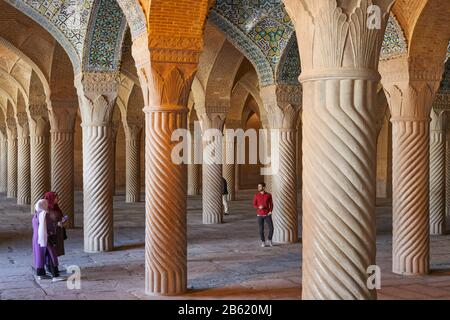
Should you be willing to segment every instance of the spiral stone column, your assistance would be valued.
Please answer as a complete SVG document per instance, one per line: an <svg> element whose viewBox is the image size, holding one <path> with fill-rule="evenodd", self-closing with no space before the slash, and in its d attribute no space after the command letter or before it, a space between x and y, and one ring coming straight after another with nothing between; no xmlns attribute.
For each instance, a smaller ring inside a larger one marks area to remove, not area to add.
<svg viewBox="0 0 450 320"><path fill-rule="evenodd" d="M17 153L17 128L16 121L13 117L9 117L6 119L7 127L7 179L7 198L17 198L17 166L18 162Z"/></svg>
<svg viewBox="0 0 450 320"><path fill-rule="evenodd" d="M124 124L126 143L126 203L140 202L140 188L141 184L140 179L140 146L142 127L142 123L137 121L133 123L133 122L128 121Z"/></svg>
<svg viewBox="0 0 450 320"><path fill-rule="evenodd" d="M43 198L46 192L50 191L50 169L49 146L49 126L47 105L45 104L34 104L29 106L28 113L28 119L30 131L30 138L31 188L31 210L34 211L34 205L38 200Z"/></svg>
<svg viewBox="0 0 450 320"><path fill-rule="evenodd" d="M443 124L444 126L444 111L433 109L431 113L430 140L430 177L429 181L430 193L429 205L430 215L430 234L435 235L441 235L445 233L446 226L445 205L445 134Z"/></svg>
<svg viewBox="0 0 450 320"><path fill-rule="evenodd" d="M267 119L263 119L261 120L264 133L264 141L260 141L260 149L264 144L265 157L267 157L267 159L263 160L269 162L271 155L271 135L270 126ZM266 191L270 193L273 191L272 186L272 175L268 174L269 173L270 173L270 163L269 164L265 166L266 174L263 176L264 182L266 186Z"/></svg>
<svg viewBox="0 0 450 320"><path fill-rule="evenodd" d="M235 158L236 160L235 153L235 136L227 133L229 131L225 130L224 142L223 151L224 149L223 160L223 176L227 182L228 196L228 201L235 201ZM227 129L233 129L228 127Z"/></svg>
<svg viewBox="0 0 450 320"><path fill-rule="evenodd" d="M196 47L188 50L181 48L174 50L168 50L166 46L157 47L163 45L164 39L154 39L150 48L147 33L133 41L133 57L135 61L144 97L145 129L146 140L145 153L146 187L146 229L145 262L145 290L148 295L178 295L184 293L187 288L187 219L186 215L187 203L187 173L188 151L189 145L179 141L172 141L172 135L176 129L187 129L188 100L191 87L197 68L199 56L201 51L201 39L194 41ZM183 148L183 153L179 150L180 143Z"/></svg>
<svg viewBox="0 0 450 320"><path fill-rule="evenodd" d="M117 97L118 83L118 73L90 73L86 72L77 76L75 82L81 107L80 108L82 120L83 142L83 156L84 228L84 252L96 252L111 251L113 247L113 190L111 186L113 182L113 162L112 131L111 124L115 101Z"/></svg>
<svg viewBox="0 0 450 320"><path fill-rule="evenodd" d="M201 141L196 141L195 136L195 125L190 126L191 142L191 160L188 166L188 189L187 194L191 196L201 195L201 164L200 164L202 157L202 148ZM199 132L201 135L201 128Z"/></svg>
<svg viewBox="0 0 450 320"><path fill-rule="evenodd" d="M111 138L112 150L113 154L111 159L112 163L113 173L112 183L111 185L113 192L113 196L117 195L116 180L116 159L117 141L117 137L120 124L120 121L118 120L113 119L111 128L112 132L111 134L112 140Z"/></svg>
<svg viewBox="0 0 450 320"><path fill-rule="evenodd" d="M297 34L301 55L302 73L300 77L303 87L303 204L303 224L302 299L376 299L376 291L368 287L368 268L375 264L376 226L375 203L376 179L376 129L375 106L376 87L380 77L378 70L379 55L390 6L395 1L379 0L370 1L382 12L376 21L382 24L369 29L370 13L368 1L347 1L285 0L286 9L293 20L296 30L305 30Z"/></svg>
<svg viewBox="0 0 450 320"><path fill-rule="evenodd" d="M274 234L273 241L279 243L294 243L298 241L297 185L296 162L297 157L296 150L297 126L299 111L301 107L301 89L299 85L279 85L264 87L261 90L261 97L265 106L269 122L269 129L271 144L272 190L274 206L273 214L274 230Z"/></svg>
<svg viewBox="0 0 450 320"><path fill-rule="evenodd" d="M77 102L58 102L52 101L52 107L49 111L51 146L51 190L59 195L59 206L64 215L68 215L69 219L65 226L72 229L75 225L74 216L74 129L77 109L73 106L77 106Z"/></svg>
<svg viewBox="0 0 450 320"><path fill-rule="evenodd" d="M450 215L450 114L446 112L446 124L445 141L446 139L445 148L445 195L446 211L446 215ZM449 101L450 103L450 98Z"/></svg>
<svg viewBox="0 0 450 320"><path fill-rule="evenodd" d="M8 165L7 156L8 142L6 130L6 125L2 123L0 125L0 193L6 193L7 191L7 169Z"/></svg>
<svg viewBox="0 0 450 320"><path fill-rule="evenodd" d="M221 110L213 110L223 112L215 112L205 111L198 115L201 120L203 147L202 187L203 224L221 224L223 221L222 183L222 132L226 113Z"/></svg>
<svg viewBox="0 0 450 320"><path fill-rule="evenodd" d="M30 172L30 135L28 123L28 118L26 113L22 112L17 114L17 128L18 164L18 174L17 197L17 205L26 205L30 204L31 199L31 195Z"/></svg>
<svg viewBox="0 0 450 320"><path fill-rule="evenodd" d="M429 249L430 217L429 212L430 199L429 194L430 188L430 114L433 100L443 72L443 65L442 60L438 63L431 60L425 66L422 59L410 57L384 61L380 63L380 71L382 75L382 81L391 113L393 144L393 267L393 273L408 275L425 274L429 272ZM440 205L433 205L433 210L437 209ZM431 170L433 175L435 171L440 169L436 168Z"/></svg>

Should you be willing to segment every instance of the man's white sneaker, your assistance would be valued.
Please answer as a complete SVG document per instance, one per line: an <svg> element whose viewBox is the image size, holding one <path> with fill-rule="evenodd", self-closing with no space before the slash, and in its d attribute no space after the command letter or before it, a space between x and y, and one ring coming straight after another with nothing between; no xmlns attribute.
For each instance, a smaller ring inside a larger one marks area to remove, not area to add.
<svg viewBox="0 0 450 320"><path fill-rule="evenodd" d="M67 280L63 277L53 277L52 280L52 282L57 282L63 281Z"/></svg>
<svg viewBox="0 0 450 320"><path fill-rule="evenodd" d="M265 242L261 242L261 247L266 247L266 246Z"/></svg>
<svg viewBox="0 0 450 320"><path fill-rule="evenodd" d="M268 241L268 245L271 247L273 247L273 245L272 241Z"/></svg>

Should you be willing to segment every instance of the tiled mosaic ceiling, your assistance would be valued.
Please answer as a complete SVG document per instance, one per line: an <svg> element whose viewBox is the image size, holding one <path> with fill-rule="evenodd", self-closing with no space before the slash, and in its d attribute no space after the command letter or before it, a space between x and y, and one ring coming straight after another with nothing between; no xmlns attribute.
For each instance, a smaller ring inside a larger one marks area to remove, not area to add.
<svg viewBox="0 0 450 320"><path fill-rule="evenodd" d="M385 34L381 52L381 59L388 59L396 57L407 53L407 43L402 30L398 22L395 17L391 15L388 21Z"/></svg>
<svg viewBox="0 0 450 320"><path fill-rule="evenodd" d="M264 84L269 84L274 81L273 77L273 73L276 68L293 32L293 25L280 0L217 0L213 10L213 21L221 29L229 35L231 40L241 48L250 58L254 57L258 57L260 61L253 61L259 70L260 76L260 81ZM272 75L268 75L267 64L270 66ZM267 61L261 61L261 54ZM252 50L260 50L258 55ZM245 39L238 39L241 34ZM217 15L221 19L214 19Z"/></svg>
<svg viewBox="0 0 450 320"><path fill-rule="evenodd" d="M224 32L228 35L229 40L237 45L255 65L259 74L262 85L267 85L279 80L291 82L296 80L294 69L300 67L299 58L293 51L287 53L290 57L285 61L291 65L281 67L278 73L278 79L274 78L273 73L280 61L282 55L294 31L293 25L280 0L217 0L209 19L214 23ZM404 35L395 17L390 15L381 53L381 59L388 59L407 53L407 45Z"/></svg>
<svg viewBox="0 0 450 320"><path fill-rule="evenodd" d="M89 15L93 5L93 0L20 0L31 9L49 21L61 31L64 35L73 45L80 54L83 50L84 38L89 18Z"/></svg>
<svg viewBox="0 0 450 320"><path fill-rule="evenodd" d="M120 64L121 48L126 27L126 20L116 0L99 0L92 13L95 17L92 27L89 31L87 41L86 56L84 63L84 69L91 71L110 71L117 70Z"/></svg>

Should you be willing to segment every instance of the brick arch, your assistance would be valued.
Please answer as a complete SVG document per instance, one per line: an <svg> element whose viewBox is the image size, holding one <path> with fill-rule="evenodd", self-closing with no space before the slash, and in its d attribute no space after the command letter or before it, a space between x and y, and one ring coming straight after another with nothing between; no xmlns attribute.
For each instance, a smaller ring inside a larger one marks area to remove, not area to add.
<svg viewBox="0 0 450 320"><path fill-rule="evenodd" d="M46 94L43 83L42 82L36 73L36 72L32 71L30 79L29 98L29 105L40 105L47 104L48 100L48 96Z"/></svg>
<svg viewBox="0 0 450 320"><path fill-rule="evenodd" d="M252 71L245 74L236 84L233 89L231 97L231 107L227 115L225 124L243 120L242 119L242 112L245 106L247 101L250 96L254 99L258 106L258 110L257 115L262 119L266 115L264 107L261 99L259 94L258 83L258 79L255 71Z"/></svg>
<svg viewBox="0 0 450 320"><path fill-rule="evenodd" d="M58 103L62 102L65 107L76 108L78 107L78 97L73 83L74 75L74 70L67 55L61 46L56 46L53 55L52 64L49 82L50 92L48 95L52 105ZM45 87L48 84L44 84ZM49 107L52 108L51 104Z"/></svg>
<svg viewBox="0 0 450 320"><path fill-rule="evenodd" d="M44 85L44 89L46 93L50 94L50 87L48 83L49 75L50 71L48 70L46 65L42 64L39 60L35 61L34 59L29 57L29 56L4 38L0 37L0 46L4 47L11 51L31 67L33 71L37 74L39 78ZM41 69L42 66L45 69Z"/></svg>
<svg viewBox="0 0 450 320"><path fill-rule="evenodd" d="M393 11L404 31L409 43L408 53L410 57L427 57L427 59L432 60L435 58L445 60L450 34L450 14L450 2L447 0L398 0L394 6Z"/></svg>
<svg viewBox="0 0 450 320"><path fill-rule="evenodd" d="M99 0L94 2L87 29L87 34L85 40L82 59L82 71L97 72L117 71L119 69L122 52L122 47L127 26L126 19L116 0Z"/></svg>
<svg viewBox="0 0 450 320"><path fill-rule="evenodd" d="M147 28L146 17L139 1L137 0L116 0L126 18L126 20L129 26L131 33L133 39L137 38L143 34L147 33Z"/></svg>
<svg viewBox="0 0 450 320"><path fill-rule="evenodd" d="M241 52L234 47L230 42L225 41L220 51L216 57L215 61L207 82L205 94L205 106L207 110L210 107L219 107L230 108L230 98L235 78L240 66L244 59L244 57Z"/></svg>
<svg viewBox="0 0 450 320"><path fill-rule="evenodd" d="M142 109L144 108L144 104L142 92L139 86L135 85L133 85L132 90L131 90L127 104L127 119L133 118L134 119L143 119L144 115Z"/></svg>
<svg viewBox="0 0 450 320"><path fill-rule="evenodd" d="M0 91L1 95L5 97L6 102L5 109L5 113L6 115L6 111L8 103L13 104L15 104L15 100L11 94L6 91L0 86Z"/></svg>
<svg viewBox="0 0 450 320"><path fill-rule="evenodd" d="M13 76L9 73L5 71L6 70L0 68L0 77L2 77L6 80L12 84L17 88L20 93L24 98L25 103L28 103L28 95L27 88L24 88L22 84Z"/></svg>
<svg viewBox="0 0 450 320"><path fill-rule="evenodd" d="M25 97L22 93L21 91L17 91L17 97L16 110L16 114L26 112L26 106L28 105L25 99Z"/></svg>
<svg viewBox="0 0 450 320"><path fill-rule="evenodd" d="M272 68L261 49L247 39L244 33L219 14L212 10L208 20L212 23L226 35L227 39L237 47L254 66L261 83L265 85L269 85L275 82Z"/></svg>
<svg viewBox="0 0 450 320"><path fill-rule="evenodd" d="M58 42L61 46L65 48L68 55L76 71L80 69L80 61L77 49L79 49L80 39L83 35L84 25L77 31L72 30L66 26L68 26L68 13L63 2L61 3L54 13L50 13L50 8L45 6L44 3L40 3L28 1L20 1L6 0L0 5L3 17L14 18L14 13L20 12L27 16L29 21L31 20ZM0 30L14 29L16 34L23 33L19 30L24 26L18 28L11 25L4 25ZM88 16L89 8L83 8L83 20L86 20L86 16ZM5 22L3 18L1 22ZM31 33L24 33L29 35Z"/></svg>

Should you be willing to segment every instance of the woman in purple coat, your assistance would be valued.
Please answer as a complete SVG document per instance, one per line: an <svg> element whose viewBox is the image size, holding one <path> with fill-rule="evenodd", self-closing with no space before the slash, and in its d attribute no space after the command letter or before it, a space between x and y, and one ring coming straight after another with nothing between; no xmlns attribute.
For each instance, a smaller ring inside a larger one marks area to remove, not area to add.
<svg viewBox="0 0 450 320"><path fill-rule="evenodd" d="M51 266L50 270L52 274L53 281L59 281L64 279L59 278L58 263L57 254L54 241L52 240L54 236L48 233L48 228L49 220L47 216L48 208L48 202L43 199L37 202L35 206L35 212L32 219L33 231L32 245L33 249L34 265L38 278L41 279L46 276L44 265L46 264Z"/></svg>

